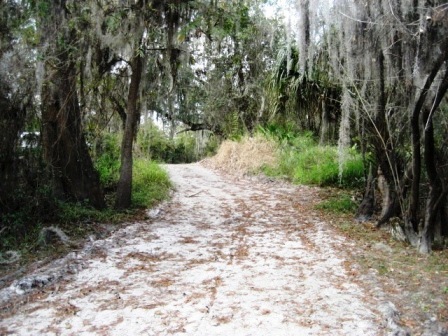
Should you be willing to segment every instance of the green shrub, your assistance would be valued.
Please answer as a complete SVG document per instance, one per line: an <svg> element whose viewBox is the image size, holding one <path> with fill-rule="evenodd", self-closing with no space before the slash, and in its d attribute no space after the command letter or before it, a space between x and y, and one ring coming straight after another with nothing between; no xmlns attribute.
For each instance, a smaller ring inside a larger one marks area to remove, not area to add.
<svg viewBox="0 0 448 336"><path fill-rule="evenodd" d="M136 144L137 156L159 162L170 163L189 163L197 161L208 154L213 149L213 145L216 150L217 145L212 143L214 138L210 136L211 141L210 147L207 146L202 152L198 151L196 141L196 136L194 132L183 132L175 136L175 138L171 139L161 130L156 126L152 124L148 124L141 128L138 135Z"/></svg>
<svg viewBox="0 0 448 336"><path fill-rule="evenodd" d="M258 132L269 138L270 137L275 139L280 142L284 143L288 143L293 144L291 143L300 138L306 138L310 134L302 133L298 138L298 130L296 125L292 123L280 124L272 123L274 124L269 124L263 127L258 125Z"/></svg>
<svg viewBox="0 0 448 336"><path fill-rule="evenodd" d="M150 159L159 162L166 162L167 157L167 153L172 152L173 148L173 143L171 143L168 137L164 133L164 132L154 125L150 123L141 127L138 133L136 145L138 157Z"/></svg>
<svg viewBox="0 0 448 336"><path fill-rule="evenodd" d="M166 198L170 187L170 183L167 173L153 161L149 159L149 152L154 150L158 160L164 161L165 150L170 146L169 152L173 152L170 141L164 136L162 132L154 126L145 128L141 133L136 146L137 152L134 159L133 174L133 190L132 197L133 205L137 207L147 207L151 206L155 203ZM95 166L99 173L101 182L106 191L114 191L119 178L120 166L120 149L121 135L107 134L101 140L98 152L99 154L95 162ZM70 203L63 211L65 217L67 221L72 220L74 221L91 217L101 220L102 214L98 213L82 204L77 204ZM153 145L159 146L158 152L153 149ZM104 216L111 216L112 214L106 214Z"/></svg>
<svg viewBox="0 0 448 336"><path fill-rule="evenodd" d="M134 161L133 184L132 201L134 206L139 207L149 207L160 201L167 199L171 185L167 172L154 162L144 159L138 159Z"/></svg>
<svg viewBox="0 0 448 336"><path fill-rule="evenodd" d="M298 164L295 170L293 179L296 183L307 184L313 184L323 186L360 187L362 184L364 173L363 165L361 156L356 153L349 153L346 161L343 167L342 176L340 176L338 156L336 147L322 147L316 145L307 149L297 153L297 160Z"/></svg>
<svg viewBox="0 0 448 336"><path fill-rule="evenodd" d="M101 222L117 222L136 215L137 211L118 212L112 209L98 210L94 209L86 203L82 202L59 201L54 197L52 188L50 184L37 178L31 191L25 186L24 178L13 195L13 203L18 206L0 209L0 252L8 250L26 250L31 251L34 247L41 228L50 225L62 226L68 235L80 235L89 228L88 223ZM134 160L132 201L134 208L149 207L166 198L169 194L170 184L167 173L160 168L157 164L146 159L138 158ZM101 182L106 194L106 199L109 205L113 204L116 186L119 178L120 160L120 152L121 134L107 134L96 140L94 148L94 164L99 173Z"/></svg>
<svg viewBox="0 0 448 336"><path fill-rule="evenodd" d="M281 149L277 166L265 168L264 172L268 175L285 177L294 182L300 184L309 184L323 186L335 186L353 188L362 186L364 175L364 169L361 155L354 150L348 151L341 176L340 175L337 147L333 146L319 146L314 140L310 134L293 136L289 135L287 140L281 140Z"/></svg>
<svg viewBox="0 0 448 336"><path fill-rule="evenodd" d="M209 157L215 155L216 155L217 152L219 147L219 143L218 139L215 135L211 134L208 141L207 142L204 149L203 154L204 157Z"/></svg>
<svg viewBox="0 0 448 336"><path fill-rule="evenodd" d="M102 185L106 190L113 189L118 181L119 177L120 161L120 151L121 135L113 134L107 134L98 141L97 147L97 156L94 160L95 167L98 172L100 177L100 181Z"/></svg>
<svg viewBox="0 0 448 336"><path fill-rule="evenodd" d="M174 149L171 156L169 163L190 163L199 160L199 153L196 153L196 139L192 133L184 133L174 139Z"/></svg>
<svg viewBox="0 0 448 336"><path fill-rule="evenodd" d="M343 172L341 178L339 182L341 186L345 187L354 188L359 188L363 186L365 177L364 172L365 170L361 154L352 151L349 154L348 160L344 163Z"/></svg>

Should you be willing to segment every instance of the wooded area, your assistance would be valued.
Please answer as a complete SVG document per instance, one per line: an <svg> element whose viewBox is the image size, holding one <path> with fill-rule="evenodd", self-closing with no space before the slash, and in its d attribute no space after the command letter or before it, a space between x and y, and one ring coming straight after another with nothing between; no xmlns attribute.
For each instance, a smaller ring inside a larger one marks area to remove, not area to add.
<svg viewBox="0 0 448 336"><path fill-rule="evenodd" d="M145 124L162 122L168 130L165 137L173 139L183 132L205 132L218 141L254 132L260 127L275 125L291 127L297 132L310 131L323 144L338 144L340 172L344 170L348 150L358 150L363 156L365 172L365 194L356 217L362 221L378 215L378 226L387 225L393 217L401 218L393 229L422 253L429 253L435 245L442 248L448 236L448 106L446 95L448 88L448 3L436 0L290 1L286 10L268 16L267 10L277 7L271 1L253 0L169 0L95 0L83 1L61 0L4 0L0 4L0 232L26 232L33 224L16 225L15 216L26 207L32 222L44 220L55 200L84 202L98 209L106 207L104 187L95 168L99 157L107 151L107 135L121 133L120 172L114 205L118 209L130 208L135 144ZM145 151L155 153L162 147L148 146Z"/></svg>

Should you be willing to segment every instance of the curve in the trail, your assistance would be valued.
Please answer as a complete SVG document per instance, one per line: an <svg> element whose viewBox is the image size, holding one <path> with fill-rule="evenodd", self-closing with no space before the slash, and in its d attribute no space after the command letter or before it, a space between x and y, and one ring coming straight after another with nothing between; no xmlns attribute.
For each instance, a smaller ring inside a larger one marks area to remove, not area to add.
<svg viewBox="0 0 448 336"><path fill-rule="evenodd" d="M315 214L310 206L317 197L314 188L259 182L255 179L233 178L222 176L198 164L166 166L177 189L172 199L157 209L149 211L149 221L130 224L107 238L89 243L83 250L71 255L65 262L78 265L70 272L63 275L49 287L28 294L27 302L15 308L10 316L5 313L0 322L0 334L31 335L45 334L64 335L305 335L376 335L385 333L376 299L358 285L349 271L350 265L340 252L342 246L350 246ZM9 291L18 290L12 286Z"/></svg>

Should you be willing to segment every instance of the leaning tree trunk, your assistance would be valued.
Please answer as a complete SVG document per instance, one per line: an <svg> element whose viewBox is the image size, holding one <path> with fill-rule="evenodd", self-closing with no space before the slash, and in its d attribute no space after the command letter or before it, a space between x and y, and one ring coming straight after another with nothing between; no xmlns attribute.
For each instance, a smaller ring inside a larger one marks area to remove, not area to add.
<svg viewBox="0 0 448 336"><path fill-rule="evenodd" d="M141 55L137 53L131 61L131 80L128 95L125 128L121 148L121 157L120 178L118 184L115 207L118 209L125 209L130 207L132 198L132 176L133 156L132 152L134 139L136 132L139 115L138 103L139 91L143 66L143 59Z"/></svg>
<svg viewBox="0 0 448 336"><path fill-rule="evenodd" d="M435 168L434 141L433 131L431 130L425 132L425 162L427 165L428 178L430 183L429 192L426 204L424 224L419 245L419 252L423 254L427 254L431 252L435 229L436 220L440 209L442 197L442 190L439 178ZM428 127L432 128L432 125Z"/></svg>
<svg viewBox="0 0 448 336"><path fill-rule="evenodd" d="M410 120L410 126L412 137L412 180L410 200L408 211L406 215L406 225L409 231L418 232L418 227L420 219L420 196L421 164L421 142L420 115L428 95L430 89L445 60L446 56L442 54L437 60L430 72L420 93L415 102ZM430 115L428 114L425 119L426 121Z"/></svg>
<svg viewBox="0 0 448 336"><path fill-rule="evenodd" d="M54 1L50 7L49 14L45 14L42 18L44 22L41 33L47 37L49 45L45 67L46 72L42 89L42 128L44 155L56 196L65 199L72 199L78 201L87 201L96 208L101 208L105 207L104 195L100 187L99 177L93 166L82 130L82 122L77 90L77 79L75 47L76 31L67 26L66 16L68 12L64 1Z"/></svg>
<svg viewBox="0 0 448 336"><path fill-rule="evenodd" d="M424 158L429 184L429 193L426 205L424 225L419 246L419 252L425 254L430 253L434 236L434 232L437 216L439 213L444 197L444 188L443 181L440 177L438 172L434 133L433 117L435 111L439 106L448 90L448 69L445 69L445 74L438 88L430 109L428 107L424 110L422 119L424 131Z"/></svg>

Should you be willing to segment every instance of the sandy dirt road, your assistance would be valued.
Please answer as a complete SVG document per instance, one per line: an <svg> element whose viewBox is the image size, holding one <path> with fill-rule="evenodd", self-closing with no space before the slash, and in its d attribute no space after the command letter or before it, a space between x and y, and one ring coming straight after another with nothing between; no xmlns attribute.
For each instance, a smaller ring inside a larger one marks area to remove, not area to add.
<svg viewBox="0 0 448 336"><path fill-rule="evenodd" d="M345 259L343 250L350 248L350 243L337 234L312 211L312 202L317 198L315 189L248 179L238 179L220 175L198 164L166 166L176 187L173 198L156 209L149 211L150 220L132 224L115 232L106 239L90 242L84 248L41 270L36 271L35 277L59 270L50 286L29 292L27 302L15 308L13 314L0 316L0 334L27 335L286 335L382 335L388 332L377 296L360 286L355 266ZM12 296L22 295L23 291L17 282L2 292Z"/></svg>

